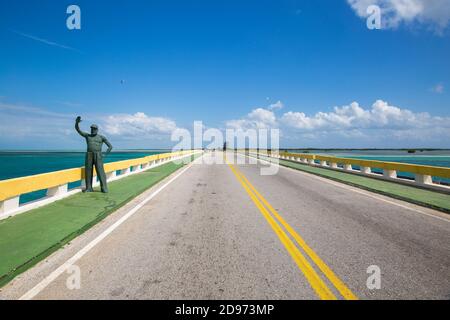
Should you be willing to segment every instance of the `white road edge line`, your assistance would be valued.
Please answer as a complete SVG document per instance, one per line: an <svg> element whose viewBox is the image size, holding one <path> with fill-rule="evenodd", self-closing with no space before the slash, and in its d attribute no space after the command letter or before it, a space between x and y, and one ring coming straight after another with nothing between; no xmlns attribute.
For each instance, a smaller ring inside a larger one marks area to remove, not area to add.
<svg viewBox="0 0 450 320"><path fill-rule="evenodd" d="M356 187L352 187L345 184L341 183L309 173L303 172L299 170L281 165L278 165L282 168L289 170L293 170L303 175L315 178L322 181L354 192L376 199L396 206L418 213L441 220L448 222L450 222L450 218L446 218L436 215L427 213L415 208L410 207L396 202L385 199L373 194L369 191L362 190L358 190ZM270 162L262 159L256 159L260 162L270 164ZM244 157L250 157L249 155ZM410 205L415 205L414 203ZM428 210L433 210L432 208ZM252 157L255 159L257 158ZM401 201L403 200L398 200ZM439 213L441 212L436 212Z"/></svg>
<svg viewBox="0 0 450 320"><path fill-rule="evenodd" d="M73 256L62 265L56 269L29 291L19 298L19 300L31 300L62 274L70 267L110 234L145 205L169 185L184 173L191 168L195 161L194 161L184 169L137 205L121 218L108 228Z"/></svg>

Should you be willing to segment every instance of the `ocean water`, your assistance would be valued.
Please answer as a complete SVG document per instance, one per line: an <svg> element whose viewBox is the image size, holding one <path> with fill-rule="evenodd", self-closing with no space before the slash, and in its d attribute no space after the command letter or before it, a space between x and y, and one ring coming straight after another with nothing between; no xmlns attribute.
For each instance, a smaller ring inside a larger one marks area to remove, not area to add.
<svg viewBox="0 0 450 320"><path fill-rule="evenodd" d="M85 152L58 152L36 151L0 151L0 180L15 178L32 175L85 166L84 165ZM150 155L167 152L163 150L150 150L148 151L134 151L112 152L103 159L105 163L145 157ZM20 197L20 203L24 203L42 198L46 195L46 190L41 190L31 193L25 194ZM81 186L81 181L68 184L70 189Z"/></svg>

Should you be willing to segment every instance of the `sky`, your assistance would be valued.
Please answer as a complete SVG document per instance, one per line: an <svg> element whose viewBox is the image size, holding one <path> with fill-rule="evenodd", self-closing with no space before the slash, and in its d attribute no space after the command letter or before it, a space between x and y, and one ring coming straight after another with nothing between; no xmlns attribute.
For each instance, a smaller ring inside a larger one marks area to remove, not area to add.
<svg viewBox="0 0 450 320"><path fill-rule="evenodd" d="M0 149L84 149L84 142L73 129L75 116L83 117L82 128L86 130L95 122L117 149L148 148L171 148L175 143L169 138L176 128L192 129L194 121L202 121L205 128L249 130L257 128L280 129L280 146L287 148L450 148L450 0L222 0L90 1L17 0L0 2ZM81 9L81 29L67 29L67 7L74 4ZM367 7L377 4L381 15L381 29L368 29Z"/></svg>

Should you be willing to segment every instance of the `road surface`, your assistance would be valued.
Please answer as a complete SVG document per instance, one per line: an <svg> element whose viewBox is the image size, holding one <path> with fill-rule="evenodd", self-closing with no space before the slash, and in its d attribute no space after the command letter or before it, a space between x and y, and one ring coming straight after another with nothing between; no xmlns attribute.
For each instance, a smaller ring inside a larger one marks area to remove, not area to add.
<svg viewBox="0 0 450 320"><path fill-rule="evenodd" d="M381 196L281 166L276 175L263 176L260 169L267 164L204 164L213 160L213 154L207 154L197 161L140 196L74 241L10 283L0 293L2 299L32 298L37 299L439 299L450 299L450 219L444 214ZM216 153L216 161L223 153Z"/></svg>

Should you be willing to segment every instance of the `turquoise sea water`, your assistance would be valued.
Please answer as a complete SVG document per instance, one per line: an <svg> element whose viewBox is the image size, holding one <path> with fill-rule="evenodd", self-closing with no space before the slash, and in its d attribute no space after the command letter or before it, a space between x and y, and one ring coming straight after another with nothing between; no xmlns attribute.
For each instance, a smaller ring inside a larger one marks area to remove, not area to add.
<svg viewBox="0 0 450 320"><path fill-rule="evenodd" d="M57 152L35 151L20 152L16 151L0 151L0 180L15 178L32 175L67 169L79 167L83 167L85 154L84 152ZM135 151L113 152L104 158L105 163L138 158L160 153L167 152L160 150L150 150L148 151ZM39 191L27 194L21 196L20 202L24 203L38 199L45 196L46 190ZM80 181L69 184L69 188L79 187L81 185Z"/></svg>

